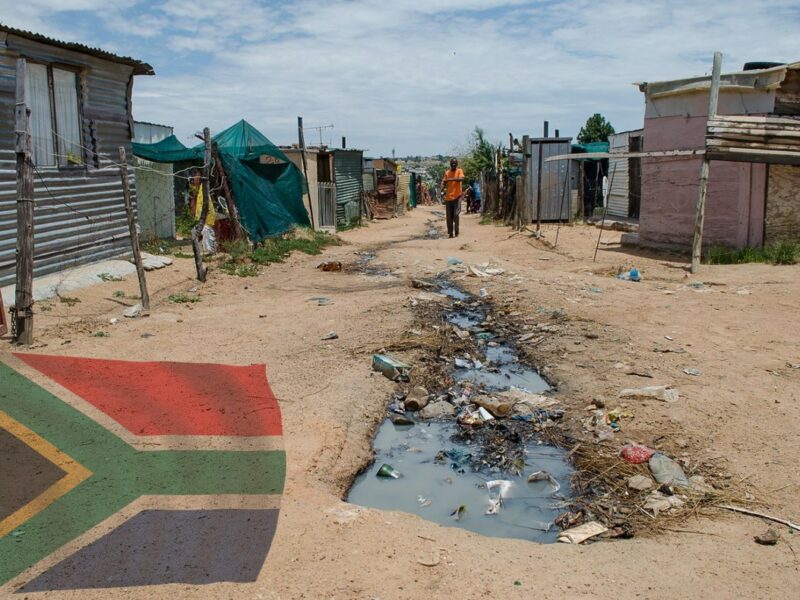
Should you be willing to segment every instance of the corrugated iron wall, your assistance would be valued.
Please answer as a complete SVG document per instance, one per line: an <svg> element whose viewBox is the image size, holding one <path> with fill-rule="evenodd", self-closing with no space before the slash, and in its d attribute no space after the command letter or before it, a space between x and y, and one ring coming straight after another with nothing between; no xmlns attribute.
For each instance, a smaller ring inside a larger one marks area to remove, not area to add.
<svg viewBox="0 0 800 600"><path fill-rule="evenodd" d="M38 62L59 63L81 67L80 84L86 167L42 168L34 176L35 199L34 216L35 243L34 276L39 276L73 266L107 258L125 256L131 250L118 167L118 148L123 145L131 158L130 140L131 136L128 106L128 86L132 72L132 67L9 35L6 47L0 47L0 287L14 282L15 274L16 229L16 184L14 142L15 71L16 59L20 55Z"/></svg>
<svg viewBox="0 0 800 600"><path fill-rule="evenodd" d="M541 220L546 221L569 220L571 213L569 191L571 185L569 173L571 161L564 160L549 162L543 160L552 156L569 154L571 149L571 138L538 138L530 140L530 147L529 151L531 164L530 195L532 199L532 219L537 220L538 174L540 161L539 156L540 151L542 155L541 163L542 167L541 189L542 197L541 208L542 212Z"/></svg>
<svg viewBox="0 0 800 600"><path fill-rule="evenodd" d="M629 158L609 158L608 177L611 186L608 199L608 216L627 217L629 209ZM609 150L610 154L629 151L630 131L609 136Z"/></svg>
<svg viewBox="0 0 800 600"><path fill-rule="evenodd" d="M362 150L333 150L334 158L334 168L336 188L337 214L337 225L344 226L351 224L358 216L361 193L363 189L362 164Z"/></svg>

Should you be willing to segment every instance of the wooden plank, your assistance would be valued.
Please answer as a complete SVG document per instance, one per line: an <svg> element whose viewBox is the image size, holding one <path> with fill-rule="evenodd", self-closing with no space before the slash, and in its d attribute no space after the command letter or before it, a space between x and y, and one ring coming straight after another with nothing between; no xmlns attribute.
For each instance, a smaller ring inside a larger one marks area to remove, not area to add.
<svg viewBox="0 0 800 600"><path fill-rule="evenodd" d="M27 64L25 58L19 58L16 64L15 144L16 160L17 206L16 284L15 297L15 326L16 342L29 346L33 341L33 277L34 255L34 199L33 166L31 154L30 111L26 103L25 86Z"/></svg>
<svg viewBox="0 0 800 600"><path fill-rule="evenodd" d="M729 148L730 149L710 148L707 155L709 160L773 164L796 165L800 165L800 152L783 152L767 150Z"/></svg>
<svg viewBox="0 0 800 600"><path fill-rule="evenodd" d="M676 150L660 151L638 152L615 152L577 153L551 156L543 160L546 162L550 162L562 160L593 160L613 158L661 158L684 157L701 157L705 154L705 150L701 149L695 149L693 150Z"/></svg>
<svg viewBox="0 0 800 600"><path fill-rule="evenodd" d="M130 236L131 245L139 283L142 306L144 310L150 310L150 303L140 249L135 217L133 209L130 191L126 157L126 152L124 146L119 147L120 172L126 213Z"/></svg>
<svg viewBox="0 0 800 600"><path fill-rule="evenodd" d="M768 173L766 206L764 224L765 244L773 244L783 241L791 241L795 242L800 240L800 168L786 165L775 165L770 167Z"/></svg>

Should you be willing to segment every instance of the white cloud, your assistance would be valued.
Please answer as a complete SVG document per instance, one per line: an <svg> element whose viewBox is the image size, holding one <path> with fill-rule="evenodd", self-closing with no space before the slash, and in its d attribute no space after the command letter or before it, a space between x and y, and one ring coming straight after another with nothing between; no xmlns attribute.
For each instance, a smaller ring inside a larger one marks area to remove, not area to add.
<svg viewBox="0 0 800 600"><path fill-rule="evenodd" d="M167 0L160 3L117 1L101 14L125 15L128 22L99 19L115 49L151 62L160 76L137 79L134 95L137 118L174 125L183 138L207 124L217 131L245 116L277 143L293 142L298 113L310 124L334 123L333 141L346 134L349 144L385 154L394 147L401 153L448 152L478 123L494 141L507 139L508 132L538 134L545 118L564 135L574 135L590 113L603 112L619 130L641 126L644 101L632 81L685 77L709 71L713 50L725 52L725 70L738 70L746 60L800 60L795 38L800 16L796 1L772 0L756 3L744 0L709 1L700 10L696 0L606 1L572 0L441 0L437 2L353 0L306 0L291 3L230 0L225 3L198 3L193 0ZM57 7L56 0L36 0L40 10L26 13L43 27L68 31L75 12L44 12L42 6ZM90 15L96 0L78 0L70 5ZM103 32L90 32L94 44ZM128 35L120 42L114 31Z"/></svg>

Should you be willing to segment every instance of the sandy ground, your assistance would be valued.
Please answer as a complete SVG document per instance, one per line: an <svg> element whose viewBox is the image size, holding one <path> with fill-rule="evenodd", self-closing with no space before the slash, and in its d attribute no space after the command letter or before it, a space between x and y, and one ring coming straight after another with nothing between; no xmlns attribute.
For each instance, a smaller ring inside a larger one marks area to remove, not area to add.
<svg viewBox="0 0 800 600"><path fill-rule="evenodd" d="M541 307L566 310L570 325L535 348L534 355L575 416L595 397L613 403L621 388L670 383L681 392L679 402L628 401L635 417L612 443L633 439L718 468L764 503L761 509L794 521L800 520L800 440L800 371L786 363L800 364L800 268L759 265L706 267L690 278L680 257L637 252L618 247L619 232L605 232L596 263L591 260L599 230L585 225L560 228L557 250L500 226L479 225L477 216L463 216L459 239L426 240L427 219L441 220L434 208L420 208L405 216L341 234L347 244L328 249L322 257L297 255L246 280L214 271L205 285L192 281L192 260L177 258L173 267L147 275L154 306L149 317L123 320L116 289L136 294L136 277L71 293L82 301L70 307L57 303L36 318L36 352L103 358L266 364L270 383L282 406L288 473L277 536L258 582L249 585L175 586L51 594L47 597L376 598L749 597L793 597L800 560L785 526L782 541L775 547L756 546L752 538L768 528L762 520L728 513L687 521L670 534L575 546L490 538L439 526L407 514L358 508L341 501L354 474L370 460L370 437L381 417L394 384L370 370L371 354L413 327L410 279L446 269L448 255L476 264L492 261L507 271L489 280L465 278L459 283L472 291L487 286L496 299L514 298L517 311L534 318ZM324 273L315 268L321 260L355 261L364 249L377 249L377 263L393 269L394 277L372 277L357 273ZM196 287L202 300L194 305L172 305L166 296ZM615 279L619 268L637 266L645 279L638 283ZM653 352L655 347L685 347L683 354ZM625 374L632 370L649 370L653 380ZM334 302L324 307L308 298L326 296ZM319 341L330 330L338 331L339 340ZM547 227L544 239L552 245L557 230ZM700 377L683 374L686 366L701 370ZM109 331L111 337L93 337L97 330Z"/></svg>

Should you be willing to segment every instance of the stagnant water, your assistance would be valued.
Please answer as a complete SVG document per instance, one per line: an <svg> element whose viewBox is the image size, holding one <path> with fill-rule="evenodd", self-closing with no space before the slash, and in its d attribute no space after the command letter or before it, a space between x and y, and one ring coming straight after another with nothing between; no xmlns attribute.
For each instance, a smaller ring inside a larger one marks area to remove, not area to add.
<svg viewBox="0 0 800 600"><path fill-rule="evenodd" d="M454 420L426 421L416 419L413 413L406 414L416 421L416 425L395 425L387 418L379 429L374 442L375 462L356 478L348 497L349 502L368 507L409 512L445 526L459 527L488 536L518 538L540 542L554 542L559 529L552 522L563 511L569 493L572 470L562 449L530 441L525 447L524 468L516 475L487 467L475 471L468 461L468 455L481 456L481 449L453 438L460 426ZM516 350L511 342L495 334L487 323L488 306L455 287L443 283L439 291L457 302L446 311L444 318L482 340L483 364L478 368L452 368L455 381L470 381L490 391L502 391L515 387L534 392L544 392L550 387L536 370L518 363ZM498 480L511 481L497 514L485 514L492 504L487 482ZM383 464L389 464L402 475L397 479L377 477L377 472ZM538 471L547 471L554 479L528 482L528 476ZM457 521L451 514L461 506L466 507Z"/></svg>

